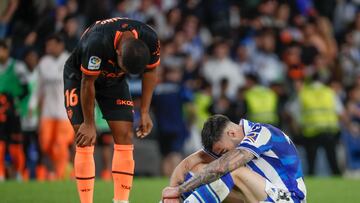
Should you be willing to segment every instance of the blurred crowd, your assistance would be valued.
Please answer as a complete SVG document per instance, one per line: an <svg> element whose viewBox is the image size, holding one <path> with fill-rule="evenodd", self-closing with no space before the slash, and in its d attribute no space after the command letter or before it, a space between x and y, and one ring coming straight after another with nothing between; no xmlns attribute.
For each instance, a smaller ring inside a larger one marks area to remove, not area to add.
<svg viewBox="0 0 360 203"><path fill-rule="evenodd" d="M83 31L96 20L117 17L127 17L147 23L156 30L161 40L161 65L157 68L158 84L153 96L152 113L155 123L154 131L147 139L157 140L157 148L161 157L161 170L163 175L169 175L184 156L201 147L199 135L203 124L207 117L213 114L224 114L236 123L242 118L274 125L284 130L304 152L305 174L315 175L319 148L325 152L331 174L360 178L360 2L356 0L300 0L289 1L279 0L249 0L245 1L225 0L35 0L3 0L0 4L0 115L0 179L15 177L22 179L35 177L39 180L64 178L67 173L71 174L71 166L65 163L71 160L72 147L71 142L73 135L65 135L62 127L53 127L47 140L41 139L44 129L41 124L45 118L51 117L61 124L65 116L64 108L56 104L46 107L47 99L56 102L64 100L54 92L45 89L61 83L62 74L61 67L68 55L77 44ZM101 155L103 162L101 177L111 179L110 168L112 137L98 110L99 143L102 147ZM138 109L141 83L139 77L128 76L135 106L135 129L139 118ZM6 119L5 111L12 108L16 113L13 119ZM50 128L47 122L45 129Z"/></svg>

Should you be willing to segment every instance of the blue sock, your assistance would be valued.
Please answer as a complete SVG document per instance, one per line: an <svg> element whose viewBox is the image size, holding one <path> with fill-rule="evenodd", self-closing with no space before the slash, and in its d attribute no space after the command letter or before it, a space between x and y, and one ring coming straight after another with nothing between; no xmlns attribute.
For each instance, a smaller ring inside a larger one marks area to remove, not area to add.
<svg viewBox="0 0 360 203"><path fill-rule="evenodd" d="M206 184L199 187L194 190L196 191L191 191L187 193L182 194L182 198L185 199L184 203L190 202L193 203L219 203L223 201L225 199L232 189L234 185L234 183L230 174L231 173L227 173L219 179L209 184ZM188 173L185 178L185 181L189 180L192 176L192 174Z"/></svg>

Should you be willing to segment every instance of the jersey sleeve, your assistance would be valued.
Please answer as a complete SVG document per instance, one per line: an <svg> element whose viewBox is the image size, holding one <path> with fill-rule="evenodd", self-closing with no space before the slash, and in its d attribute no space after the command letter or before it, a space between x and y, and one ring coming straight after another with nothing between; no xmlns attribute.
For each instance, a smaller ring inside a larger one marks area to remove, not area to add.
<svg viewBox="0 0 360 203"><path fill-rule="evenodd" d="M271 139L271 133L266 127L262 126L259 124L255 124L251 129L251 131L247 133L246 134L244 138L241 142L237 147L239 149L244 149L250 151L254 156L258 158L259 156L267 151L272 148Z"/></svg>
<svg viewBox="0 0 360 203"><path fill-rule="evenodd" d="M93 75L95 76L100 74L101 70L101 65L105 60L104 58L105 54L105 50L103 40L101 36L97 35L92 35L94 36L89 36L89 37L85 42L82 47L81 60L81 71L86 75Z"/></svg>
<svg viewBox="0 0 360 203"><path fill-rule="evenodd" d="M154 35L150 37L149 43L147 44L149 48L150 54L150 60L147 66L146 67L147 70L150 70L156 68L160 63L160 42L155 33Z"/></svg>

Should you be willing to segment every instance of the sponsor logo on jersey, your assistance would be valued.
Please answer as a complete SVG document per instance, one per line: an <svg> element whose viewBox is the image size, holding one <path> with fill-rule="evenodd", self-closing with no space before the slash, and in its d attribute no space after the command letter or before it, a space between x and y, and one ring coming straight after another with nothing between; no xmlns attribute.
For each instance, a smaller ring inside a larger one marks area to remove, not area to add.
<svg viewBox="0 0 360 203"><path fill-rule="evenodd" d="M96 70L100 69L101 59L99 57L95 56L91 56L88 63L88 69L91 70Z"/></svg>
<svg viewBox="0 0 360 203"><path fill-rule="evenodd" d="M117 99L116 102L117 106L118 105L133 106L134 106L134 105L133 101L127 100Z"/></svg>
<svg viewBox="0 0 360 203"><path fill-rule="evenodd" d="M246 135L246 139L247 139L254 143L256 141L261 130L261 125L257 123L255 124L251 127L251 131Z"/></svg>
<svg viewBox="0 0 360 203"><path fill-rule="evenodd" d="M254 143L257 139L258 137L258 133L251 133L247 135L246 138L252 142Z"/></svg>

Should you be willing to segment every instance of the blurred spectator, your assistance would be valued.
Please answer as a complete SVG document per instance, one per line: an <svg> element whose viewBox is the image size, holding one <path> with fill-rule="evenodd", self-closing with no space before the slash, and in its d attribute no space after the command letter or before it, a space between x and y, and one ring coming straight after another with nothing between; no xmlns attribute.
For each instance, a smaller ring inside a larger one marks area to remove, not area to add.
<svg viewBox="0 0 360 203"><path fill-rule="evenodd" d="M324 41L325 43L325 49L326 47L324 54L325 59L328 64L333 64L338 52L337 44L335 40L333 31L331 23L328 18L320 16L316 20L316 25L318 28L320 36Z"/></svg>
<svg viewBox="0 0 360 203"><path fill-rule="evenodd" d="M24 150L26 157L27 162L26 163L26 167L29 172L31 177L35 177L35 170L36 166L40 163L40 148L38 140L38 120L39 114L38 109L30 113L29 108L29 103L31 96L36 88L38 79L38 70L39 56L35 49L29 48L25 53L24 57L24 61L26 65L27 69L27 83L28 93L24 99L22 103L20 111L21 119L21 126L22 132L24 136Z"/></svg>
<svg viewBox="0 0 360 203"><path fill-rule="evenodd" d="M49 157L55 170L55 180L56 179L64 179L65 177L66 168L69 163L69 146L72 142L74 135L73 130L63 105L64 100L63 79L62 74L65 62L69 56L69 53L65 51L65 47L63 39L58 35L51 35L46 41L46 55L42 57L39 66L38 84L34 94L32 96L30 103L30 111L33 112L39 106L41 112L39 131L39 139L41 151L44 158ZM38 179L42 180L47 178L47 171L45 165L40 165L37 170L37 175ZM69 102L77 102L77 98L70 96L71 92L68 91L65 104L69 104ZM49 173L49 176L54 175L53 173ZM41 101L42 105L38 105Z"/></svg>
<svg viewBox="0 0 360 203"><path fill-rule="evenodd" d="M265 84L269 84L273 82L283 81L285 79L284 70L284 66L277 55L275 53L275 45L276 41L274 32L270 29L265 29L259 32L257 43L257 49L253 56L252 60L254 61L254 67L257 74L259 75L260 83Z"/></svg>
<svg viewBox="0 0 360 203"><path fill-rule="evenodd" d="M274 26L278 28L286 28L287 25L288 27L288 22L290 18L290 6L288 4L284 3L282 4L280 4L277 8L274 22Z"/></svg>
<svg viewBox="0 0 360 203"><path fill-rule="evenodd" d="M356 44L354 40L354 32L352 31L348 31L350 32L345 33L344 40L345 41L341 44L339 56L339 61L341 68L343 72L343 76L342 80L345 86L349 86L355 82L355 77L360 69L360 53L359 46L356 46Z"/></svg>
<svg viewBox="0 0 360 203"><path fill-rule="evenodd" d="M306 75L306 67L302 60L301 55L302 57L302 50L300 46L296 43L292 43L286 47L284 52L283 55L283 61L284 61L287 73L287 77L291 80L304 80Z"/></svg>
<svg viewBox="0 0 360 203"><path fill-rule="evenodd" d="M26 77L27 71L25 65L22 61L17 60L14 58L10 57L10 49L5 41L0 40L0 92L9 94L16 100L21 100L27 93L27 88L26 83L27 75Z"/></svg>
<svg viewBox="0 0 360 203"><path fill-rule="evenodd" d="M279 126L278 103L278 98L276 93L271 89L267 87L260 85L258 79L257 75L247 75L246 80L246 91L244 92L245 106L245 111L248 119L252 121L270 124L275 126Z"/></svg>
<svg viewBox="0 0 360 203"><path fill-rule="evenodd" d="M337 45L334 38L332 33L332 29L327 19L322 17L318 17L320 18L313 18L305 24L304 29L303 27L304 41L305 45L315 47L318 52L325 57L326 63L326 64L330 64L330 65L334 63L334 60L337 54Z"/></svg>
<svg viewBox="0 0 360 203"><path fill-rule="evenodd" d="M182 26L182 30L184 43L181 46L181 50L185 53L192 57L192 59L196 62L200 62L203 56L204 51L203 42L199 33L201 28L199 23L200 23L198 18L192 15L191 15L187 17L186 18Z"/></svg>
<svg viewBox="0 0 360 203"><path fill-rule="evenodd" d="M345 171L345 175L349 177L360 177L360 85L355 85L349 89L349 98L346 105L346 110L348 117L348 122L346 128L343 129L342 134L343 141L345 145L346 153L347 157L346 162L348 171ZM359 75L358 78L359 81Z"/></svg>
<svg viewBox="0 0 360 203"><path fill-rule="evenodd" d="M10 57L9 55L10 51L8 46L4 41L0 40L0 101L0 124L1 128L0 155L0 180L5 178L5 155L6 145L8 145L8 151L14 163L14 170L16 174L16 179L21 180L24 174L25 160L23 149L23 137L21 130L20 118L18 113L20 109L21 103L24 97L27 93L26 80L26 70L25 66L22 62Z"/></svg>
<svg viewBox="0 0 360 203"><path fill-rule="evenodd" d="M112 6L110 1L108 0L83 0L84 1L78 5L83 5L84 13L86 17L85 23L85 27L87 27L99 20L101 20L106 19L111 17L111 13L110 11Z"/></svg>
<svg viewBox="0 0 360 203"><path fill-rule="evenodd" d="M237 64L239 68L239 69L242 73L243 74L250 73L254 71L253 63L251 60L251 59L248 48L246 46L245 42L241 42L237 47L236 52L235 61Z"/></svg>
<svg viewBox="0 0 360 203"><path fill-rule="evenodd" d="M155 29L160 31L164 29L165 24L165 20L163 15L156 6L156 5L153 4L153 0L140 0L140 4L137 10L128 14L127 16L132 19L138 20L142 22L146 22L146 23L153 19L154 22L154 27Z"/></svg>
<svg viewBox="0 0 360 203"><path fill-rule="evenodd" d="M239 69L234 61L230 58L229 54L230 48L226 41L222 41L215 44L212 56L205 62L203 66L202 73L206 80L210 82L213 88L213 94L216 98L220 96L220 83L223 78L228 79L228 86L226 94L227 98L233 98L235 95L238 88L243 85L245 81L243 74Z"/></svg>
<svg viewBox="0 0 360 203"><path fill-rule="evenodd" d="M17 0L5 0L0 2L0 39L6 38L9 24L18 6L19 1Z"/></svg>
<svg viewBox="0 0 360 203"><path fill-rule="evenodd" d="M208 82L203 78L199 78L197 81L198 91L195 92L194 97L194 106L196 118L196 125L199 132L201 132L202 127L206 120L211 114L210 115L210 110L212 102L212 88L210 83Z"/></svg>
<svg viewBox="0 0 360 203"><path fill-rule="evenodd" d="M229 37L230 35L230 2L226 0L207 0L205 1L199 1L206 5L204 5L207 10L206 14L206 18L204 14L203 16L205 21L211 32L214 36L219 36L225 38Z"/></svg>
<svg viewBox="0 0 360 203"><path fill-rule="evenodd" d="M127 7L128 9L127 5L127 1L125 0L118 0L115 4L115 8L112 12L111 17L125 17L129 14L126 13L128 12Z"/></svg>
<svg viewBox="0 0 360 203"><path fill-rule="evenodd" d="M163 29L161 30L159 30L159 34L162 39L169 39L173 37L175 33L176 30L180 24L182 19L182 14L180 9L178 8L174 8L170 10L169 10L167 14L166 15L166 22Z"/></svg>
<svg viewBox="0 0 360 203"><path fill-rule="evenodd" d="M17 114L15 105L14 98L11 94L7 93L0 93L0 182L5 181L6 170L6 166L5 159L6 151L8 151L11 158L11 161L13 166L13 170L10 170L8 176L12 176L11 172L15 172L16 179L21 180L23 179L25 163L25 158L23 150L23 137L21 133L21 128L19 115ZM8 150L5 149L8 148Z"/></svg>
<svg viewBox="0 0 360 203"><path fill-rule="evenodd" d="M336 148L339 132L339 117L343 115L344 112L342 103L337 97L335 93L332 89L321 82L318 74L313 74L313 81L303 86L298 93L298 100L296 106L297 112L292 113L299 115L299 122L304 140L304 146L306 151L306 155L308 168L307 173L310 175L315 175L315 163L317 152L320 147L324 148L326 153L327 159L333 175L340 175L335 148Z"/></svg>
<svg viewBox="0 0 360 203"><path fill-rule="evenodd" d="M65 47L65 49L69 52L70 52L74 49L78 42L80 38L79 39L79 34L78 30L79 24L78 20L75 16L69 15L71 16L67 16L64 20L64 26L62 31L64 39Z"/></svg>
<svg viewBox="0 0 360 203"><path fill-rule="evenodd" d="M229 86L229 82L227 78L222 78L220 81L220 91L219 96L213 99L213 103L211 107L211 113L214 114L221 114L225 115L229 117L230 116L232 112L231 105L231 101L229 97L228 97L226 93L228 92Z"/></svg>
<svg viewBox="0 0 360 203"><path fill-rule="evenodd" d="M160 151L163 157L162 162L162 170L164 175L170 176L175 168L180 162L182 160L183 146L186 139L189 135L189 130L186 124L183 108L185 104L193 100L192 92L187 89L181 82L182 74L182 70L178 67L169 67L164 70L164 74L163 81L159 84L157 86L155 90L152 104L153 104L155 117L157 121L159 133L158 141L159 143Z"/></svg>

